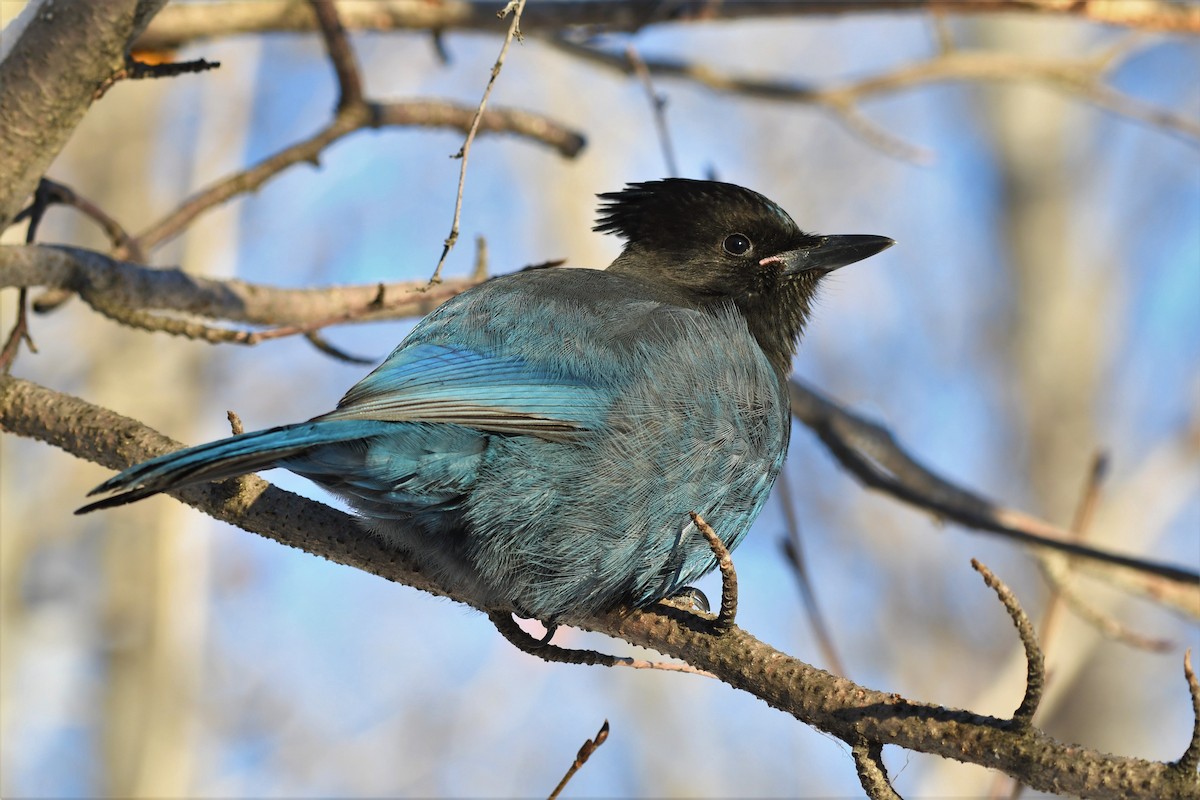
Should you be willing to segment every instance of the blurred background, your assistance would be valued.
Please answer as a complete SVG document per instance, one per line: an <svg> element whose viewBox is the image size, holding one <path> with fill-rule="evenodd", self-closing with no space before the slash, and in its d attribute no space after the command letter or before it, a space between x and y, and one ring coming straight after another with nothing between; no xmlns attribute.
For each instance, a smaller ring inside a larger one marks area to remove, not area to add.
<svg viewBox="0 0 1200 800"><path fill-rule="evenodd" d="M109 472L34 442L0 437L0 795L15 796L544 796L606 718L612 735L568 786L567 796L858 796L861 792L846 745L716 681L688 675L546 664L514 649L476 612L223 526L165 497L82 519L70 513ZM798 375L850 407L883 422L929 466L985 495L1067 526L1097 449L1112 458L1088 542L1193 568L1200 566L1200 159L1197 137L1117 116L1061 89L1026 80L919 83L866 99L857 111L913 151L878 146L820 108L720 94L685 80L655 77L681 175L734 181L767 194L809 231L891 235L899 245L830 279L795 366ZM1010 584L1036 621L1050 594L1034 560L1013 545L948 525L859 486L804 427L796 426L786 470L789 495L778 492L735 557L740 585L739 625L777 648L829 669L782 550L786 503L794 507L811 580L847 678L916 699L1007 717L1020 702L1025 674L1020 645L1004 611L968 564L976 556ZM151 260L201 274L291 287L419 279L430 276L451 224L461 133L387 128L361 132L198 221ZM193 192L312 133L328 121L338 90L318 35L229 37L187 46L176 57L220 60L220 70L168 80L120 82L94 107L49 172L137 232ZM591 232L596 193L668 174L644 85L550 47L528 24L525 43L513 45L490 102L540 112L586 133L589 144L576 160L512 136L480 136L471 150L459 242L445 274L471 273L474 236L485 236L493 274L564 257L570 266L605 267L620 243ZM32 321L38 355L21 354L14 373L132 417L189 444L228 434L227 408L253 430L326 412L370 368L337 362L299 339L220 347L117 327L76 301ZM1078 588L1089 604L1135 631L1171 642L1164 653L1128 646L1065 612L1045 638L1051 686L1037 722L1056 738L1123 755L1172 761L1182 752L1192 726L1181 653L1200 644L1195 623L1092 582ZM927 14L845 16L660 25L597 42L611 52L697 63L726 74L834 87L937 56L939 28ZM1189 119L1200 120L1200 51L1194 39L1099 26L1076 18L1013 15L944 19L939 31L959 48L1007 53L1020 60L1083 59L1128 45L1106 80L1115 90ZM496 35L447 31L444 63L427 33L352 34L370 98L479 99L502 40ZM885 748L897 790L909 797L1008 795L1008 781L980 768ZM334 328L326 336L346 352L382 359L412 325L410 321ZM109 250L97 228L69 208L51 210L38 238ZM627 654L626 644L564 630L555 642ZM266 477L295 492L330 499L301 479L277 470ZM1 297L3 331L12 325L15 293ZM3 0L3 23L24 4Z"/></svg>

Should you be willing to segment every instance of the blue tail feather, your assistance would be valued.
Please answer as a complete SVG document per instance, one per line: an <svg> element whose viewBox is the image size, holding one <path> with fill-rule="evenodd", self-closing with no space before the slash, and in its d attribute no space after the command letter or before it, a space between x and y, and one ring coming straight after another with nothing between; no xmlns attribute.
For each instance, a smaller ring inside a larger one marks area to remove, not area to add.
<svg viewBox="0 0 1200 800"><path fill-rule="evenodd" d="M78 509L76 514L127 504L153 494L196 483L217 481L272 467L282 460L293 457L313 447L365 438L377 434L386 423L366 420L330 420L300 423L239 435L166 454L134 466L109 479L90 492L89 496L110 492L118 493Z"/></svg>

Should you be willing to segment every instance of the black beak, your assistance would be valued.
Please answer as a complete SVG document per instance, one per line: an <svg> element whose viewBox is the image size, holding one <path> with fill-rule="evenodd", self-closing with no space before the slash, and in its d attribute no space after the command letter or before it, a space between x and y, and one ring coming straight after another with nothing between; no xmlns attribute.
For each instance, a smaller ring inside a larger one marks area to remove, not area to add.
<svg viewBox="0 0 1200 800"><path fill-rule="evenodd" d="M829 272L872 256L895 244L891 238L873 235L832 235L820 237L814 245L786 252L763 260L764 264L771 261L780 263L783 267L783 275L793 275L807 271Z"/></svg>

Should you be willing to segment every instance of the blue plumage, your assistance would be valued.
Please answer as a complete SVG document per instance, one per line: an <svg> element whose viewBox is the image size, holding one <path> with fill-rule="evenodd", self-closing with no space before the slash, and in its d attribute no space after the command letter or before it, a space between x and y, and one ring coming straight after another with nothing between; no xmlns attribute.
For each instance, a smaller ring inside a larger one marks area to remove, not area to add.
<svg viewBox="0 0 1200 800"><path fill-rule="evenodd" d="M609 270L533 270L494 279L445 303L422 321L384 363L347 393L336 410L305 423L237 436L153 459L119 474L95 490L120 492L83 510L120 504L191 482L220 479L272 466L285 467L343 496L360 514L364 525L389 543L412 552L425 569L445 581L464 583L492 607L554 623L624 603L642 606L668 596L716 566L710 550L688 517L694 510L711 522L731 550L740 542L764 504L785 456L789 429L785 371L820 275L891 244L881 237L815 237L803 233L765 197L728 184L673 180L637 185L611 196L601 225L627 237L626 250ZM751 252L730 252L734 233L750 242ZM676 219L683 202L689 219Z"/></svg>

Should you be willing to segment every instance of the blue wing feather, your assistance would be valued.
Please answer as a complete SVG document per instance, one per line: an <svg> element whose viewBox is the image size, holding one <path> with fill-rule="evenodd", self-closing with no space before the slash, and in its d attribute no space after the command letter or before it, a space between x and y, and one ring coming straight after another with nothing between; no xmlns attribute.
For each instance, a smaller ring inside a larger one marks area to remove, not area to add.
<svg viewBox="0 0 1200 800"><path fill-rule="evenodd" d="M394 422L431 422L457 424L486 431L535 435L544 438L559 438L573 431L594 429L601 420L609 401L609 392L598 388L577 377L517 357L488 354L461 347L435 343L409 343L393 352L383 364L348 392L335 410L320 419L365 419Z"/></svg>

